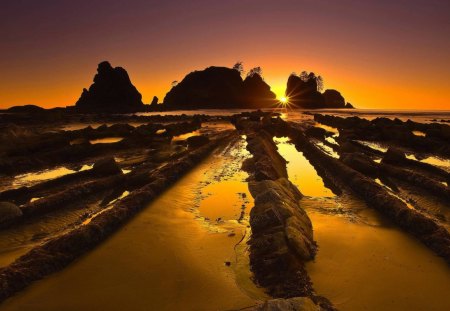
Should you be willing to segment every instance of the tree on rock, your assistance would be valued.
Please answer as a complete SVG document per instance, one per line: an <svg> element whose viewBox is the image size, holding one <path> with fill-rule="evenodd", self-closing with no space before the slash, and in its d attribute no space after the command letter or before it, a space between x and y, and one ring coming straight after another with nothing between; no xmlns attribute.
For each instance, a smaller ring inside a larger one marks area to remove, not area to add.
<svg viewBox="0 0 450 311"><path fill-rule="evenodd" d="M251 69L250 70L247 75L247 77L253 77L255 75L259 75L262 79L262 68L258 66L259 67L255 67Z"/></svg>
<svg viewBox="0 0 450 311"><path fill-rule="evenodd" d="M238 61L233 67L233 69L237 71L242 75L243 71L244 73L244 69L243 62L242 61Z"/></svg>

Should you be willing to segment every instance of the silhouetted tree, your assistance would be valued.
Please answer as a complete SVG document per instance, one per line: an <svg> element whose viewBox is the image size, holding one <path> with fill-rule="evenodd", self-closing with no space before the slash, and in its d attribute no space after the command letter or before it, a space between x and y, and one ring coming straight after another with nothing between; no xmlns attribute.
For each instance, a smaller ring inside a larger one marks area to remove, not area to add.
<svg viewBox="0 0 450 311"><path fill-rule="evenodd" d="M256 74L262 77L262 68L258 66L259 67L255 67L251 69L250 70L247 75L247 77L251 77L255 75Z"/></svg>
<svg viewBox="0 0 450 311"><path fill-rule="evenodd" d="M324 84L323 79L320 75L316 77L317 89L319 92L323 91L324 87Z"/></svg>
<svg viewBox="0 0 450 311"><path fill-rule="evenodd" d="M317 85L317 91L322 91L324 87L324 83L323 78L319 75L320 76L316 76L314 72L307 73L309 72L306 71L302 71L299 77L303 82L307 82L314 79Z"/></svg>
<svg viewBox="0 0 450 311"><path fill-rule="evenodd" d="M307 71L302 71L300 75L299 74L300 79L304 82L307 82L309 79L309 75Z"/></svg>
<svg viewBox="0 0 450 311"><path fill-rule="evenodd" d="M244 72L244 68L243 63L242 61L238 61L233 67L233 69L237 71L241 74Z"/></svg>

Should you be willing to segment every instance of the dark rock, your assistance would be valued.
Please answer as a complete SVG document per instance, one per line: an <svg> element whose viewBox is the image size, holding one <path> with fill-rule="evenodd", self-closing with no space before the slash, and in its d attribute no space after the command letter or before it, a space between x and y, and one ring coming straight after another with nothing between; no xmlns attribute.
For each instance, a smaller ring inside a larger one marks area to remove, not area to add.
<svg viewBox="0 0 450 311"><path fill-rule="evenodd" d="M378 172L378 168L375 162L374 162L368 157L361 153L360 153L354 152L356 153L348 153L344 154L340 157L341 161L350 167L360 172L370 176L377 176Z"/></svg>
<svg viewBox="0 0 450 311"><path fill-rule="evenodd" d="M328 108L345 108L345 100L343 96L338 91L331 89L327 89L323 94L323 95L325 102L325 106Z"/></svg>
<svg viewBox="0 0 450 311"><path fill-rule="evenodd" d="M22 212L20 208L14 204L9 202L0 202L0 225L4 225L9 223L22 216Z"/></svg>
<svg viewBox="0 0 450 311"><path fill-rule="evenodd" d="M325 139L326 135L327 135L327 131L325 129L318 127L310 127L305 131L306 135L310 136L311 137L318 138L322 140Z"/></svg>
<svg viewBox="0 0 450 311"><path fill-rule="evenodd" d="M154 96L150 105L152 107L153 107L157 105L158 105L158 97L156 96Z"/></svg>
<svg viewBox="0 0 450 311"><path fill-rule="evenodd" d="M273 107L276 96L270 89L270 87L263 79L259 74L254 74L250 76L247 76L243 82L243 108L252 108L269 107Z"/></svg>
<svg viewBox="0 0 450 311"><path fill-rule="evenodd" d="M316 76L314 73L310 73L306 76L298 76L292 73L288 78L286 90L285 94L291 104L297 107L307 109L332 108L354 108L348 102L346 106L344 97L338 91L331 89L326 90L323 94L319 92L319 83L322 83L320 76Z"/></svg>
<svg viewBox="0 0 450 311"><path fill-rule="evenodd" d="M272 138L266 131L262 130L257 135L249 134L247 136L247 148L253 155L253 165L254 170L249 172L253 179L258 180L275 180L279 178L287 178L286 161L277 151L277 147Z"/></svg>
<svg viewBox="0 0 450 311"><path fill-rule="evenodd" d="M45 112L45 109L41 107L34 105L25 105L21 106L15 106L8 109L5 111L12 113L29 113L33 114L38 113Z"/></svg>
<svg viewBox="0 0 450 311"><path fill-rule="evenodd" d="M187 139L187 143L189 148L197 148L206 144L209 142L209 138L207 136L203 135L200 135L196 136L192 136L188 138Z"/></svg>
<svg viewBox="0 0 450 311"><path fill-rule="evenodd" d="M275 94L270 91L270 87L266 84L258 74L254 74L243 81L239 72L236 70L224 67L209 67L204 70L191 72L178 84L173 87L166 95L164 99L164 104L165 108L175 109L178 108L186 109L209 108L244 108L267 107L272 107L275 102Z"/></svg>
<svg viewBox="0 0 450 311"><path fill-rule="evenodd" d="M384 156L382 161L384 162L391 163L400 163L406 160L405 154L400 150L396 148L393 147L389 147Z"/></svg>
<svg viewBox="0 0 450 311"><path fill-rule="evenodd" d="M321 108L325 108L325 100L322 94L318 91L316 79L312 78L304 82L300 77L295 75L292 75L288 78L286 91L285 93L288 98L290 103L300 108L307 108L312 109Z"/></svg>
<svg viewBox="0 0 450 311"><path fill-rule="evenodd" d="M359 151L359 147L350 141L346 140L340 143L340 153L351 153Z"/></svg>
<svg viewBox="0 0 450 311"><path fill-rule="evenodd" d="M106 175L122 173L121 169L119 167L116 162L114 158L110 157L99 160L95 163L93 167L93 170L96 174L101 175Z"/></svg>
<svg viewBox="0 0 450 311"><path fill-rule="evenodd" d="M354 107L351 103L347 102L345 106L345 108L350 109L354 109Z"/></svg>
<svg viewBox="0 0 450 311"><path fill-rule="evenodd" d="M89 90L84 89L75 107L77 111L83 112L108 113L113 113L134 112L143 110L144 106L142 102L142 96L131 82L126 70L120 67L113 68L108 61L104 61L98 65L97 73L94 78L94 82L89 88Z"/></svg>

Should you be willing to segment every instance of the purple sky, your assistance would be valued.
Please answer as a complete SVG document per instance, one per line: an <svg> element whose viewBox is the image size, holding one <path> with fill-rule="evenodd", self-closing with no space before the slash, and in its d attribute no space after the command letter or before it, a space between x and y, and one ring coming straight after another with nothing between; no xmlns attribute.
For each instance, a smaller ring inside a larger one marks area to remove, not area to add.
<svg viewBox="0 0 450 311"><path fill-rule="evenodd" d="M320 1L266 1L262 0L192 1L68 1L62 0L24 1L2 1L0 13L0 107L24 104L36 104L48 107L71 105L77 100L83 87L90 86L98 62L109 59L113 66L121 66L127 69L133 82L144 96L144 102L150 102L153 95L163 98L173 80L181 80L186 73L212 65L232 66L237 60L243 60L246 68L261 66L266 80L279 96L283 93L287 77L291 72L305 70L314 71L324 77L325 87L339 89L346 99L359 107L374 108L405 108L450 109L450 1L425 0L399 1Z"/></svg>

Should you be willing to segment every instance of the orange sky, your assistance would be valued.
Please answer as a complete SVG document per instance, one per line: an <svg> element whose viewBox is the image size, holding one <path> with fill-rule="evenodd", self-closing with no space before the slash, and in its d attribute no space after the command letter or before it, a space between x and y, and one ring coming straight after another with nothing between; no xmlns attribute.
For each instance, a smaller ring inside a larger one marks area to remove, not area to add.
<svg viewBox="0 0 450 311"><path fill-rule="evenodd" d="M450 5L445 1L434 0L428 1L364 1L343 0L337 5L335 1L297 1L231 0L225 2L200 0L187 3L180 1L128 1L126 5L117 0L109 1L107 6L100 0L73 4L69 1L49 1L44 5L28 1L11 2L0 14L0 46L0 108L26 104L35 104L45 107L73 105L81 93L82 88L91 84L98 62L108 59L113 66L122 66L127 70L134 84L142 94L144 103L149 103L155 94L162 101L173 80L180 80L190 71L213 65L230 67L238 60L242 60L246 69L261 65L266 80L278 95L282 95L290 72L312 71L323 76L326 87L339 90L348 101L360 108L409 109L450 109Z"/></svg>

